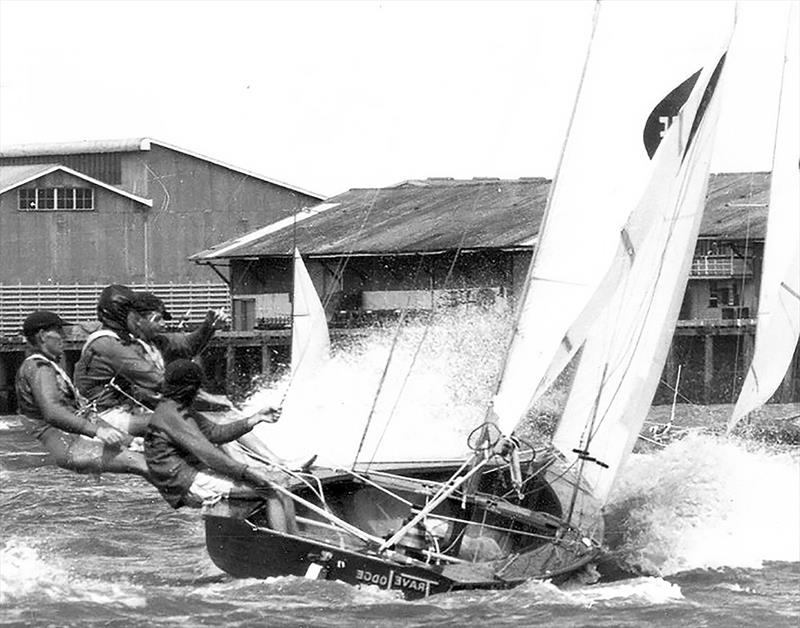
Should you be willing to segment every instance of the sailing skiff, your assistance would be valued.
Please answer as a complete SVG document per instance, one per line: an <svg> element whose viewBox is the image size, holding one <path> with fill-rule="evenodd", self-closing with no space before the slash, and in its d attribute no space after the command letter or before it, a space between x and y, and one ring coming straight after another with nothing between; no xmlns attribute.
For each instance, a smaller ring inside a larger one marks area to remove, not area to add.
<svg viewBox="0 0 800 628"><path fill-rule="evenodd" d="M275 488L295 501L300 532L293 535L270 530L262 504L224 500L204 509L208 553L217 566L236 577L305 576L398 590L408 599L455 590L509 588L532 578L559 581L582 574L593 577L592 566L603 557L603 507L642 426L660 376L686 284L704 201L728 43L701 58L687 58L677 74L668 47L686 43L686 37L664 36L664 49L653 42L647 73L633 76L625 71L649 51L634 49L636 32L628 48L611 25L618 22L613 11L627 11L632 5L611 6L608 19L598 5L577 98L496 392L484 423L469 444L470 454L461 460L335 464L315 469L313 474L292 472L289 486ZM576 366L564 411L549 447L535 451L511 435L529 410L570 361ZM732 26L725 24L724 40L729 43ZM570 253L583 249L589 258Z"/></svg>

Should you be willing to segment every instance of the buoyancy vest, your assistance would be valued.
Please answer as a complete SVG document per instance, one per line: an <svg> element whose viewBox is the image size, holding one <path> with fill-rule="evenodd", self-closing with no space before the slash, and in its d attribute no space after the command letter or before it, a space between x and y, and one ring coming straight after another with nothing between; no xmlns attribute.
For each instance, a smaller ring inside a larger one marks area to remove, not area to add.
<svg viewBox="0 0 800 628"><path fill-rule="evenodd" d="M53 368L56 373L60 388L66 388L78 402L81 402L83 399L71 379L59 364L44 355L40 353L32 353L26 357L24 361L33 361L48 365Z"/></svg>
<svg viewBox="0 0 800 628"><path fill-rule="evenodd" d="M132 339L139 344L143 349L149 360L159 369L163 372L165 368L164 358L161 353L157 348L138 338ZM81 358L85 353L93 342L99 338L104 337L110 337L121 340L119 335L115 331L108 329L99 329L88 336L81 350Z"/></svg>
<svg viewBox="0 0 800 628"><path fill-rule="evenodd" d="M81 357L83 357L91 344L99 338L104 337L111 337L120 340L120 336L112 330L108 329L99 329L89 335L83 345L81 352Z"/></svg>

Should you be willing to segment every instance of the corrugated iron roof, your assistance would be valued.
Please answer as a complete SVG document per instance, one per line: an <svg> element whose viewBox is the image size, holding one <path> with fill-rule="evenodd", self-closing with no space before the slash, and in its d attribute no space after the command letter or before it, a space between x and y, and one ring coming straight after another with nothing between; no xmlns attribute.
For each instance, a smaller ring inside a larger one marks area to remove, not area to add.
<svg viewBox="0 0 800 628"><path fill-rule="evenodd" d="M18 186L26 182L44 175L59 164L33 164L26 165L0 166L0 193Z"/></svg>
<svg viewBox="0 0 800 628"><path fill-rule="evenodd" d="M96 153L131 152L149 149L148 138L127 138L125 139L88 140L54 143L31 143L5 147L0 150L0 157L19 157Z"/></svg>
<svg viewBox="0 0 800 628"><path fill-rule="evenodd" d="M766 227L770 188L770 173L758 172L754 173L730 173L713 175L710 182L705 211L700 233L704 237L719 237L729 239L764 239L766 235Z"/></svg>
<svg viewBox="0 0 800 628"><path fill-rule="evenodd" d="M466 180L434 179L408 181L388 188L354 189L326 200L325 205L337 205L297 224L296 228L290 223L286 227L228 249L224 255L216 255L213 249L191 256L197 260L215 257L279 256L292 254L295 230L297 246L305 254L324 255L432 252L444 250L513 247L535 235L543 214L549 182L544 178L519 180L480 179ZM234 243L230 241L215 249Z"/></svg>
<svg viewBox="0 0 800 628"><path fill-rule="evenodd" d="M326 200L326 211L307 217L295 226L289 221L282 225L274 224L193 255L190 259L204 261L226 258L291 255L295 236L298 248L305 254L315 256L364 255L434 252L443 250L530 247L535 243L546 203L550 182L542 178L525 178L516 180L482 179L463 180L443 179L411 180L388 188L354 189ZM707 204L701 235L731 238L764 238L769 179L769 173L712 174Z"/></svg>
<svg viewBox="0 0 800 628"><path fill-rule="evenodd" d="M101 140L86 140L70 142L35 144L25 144L0 148L0 158L82 154L127 152L144 151L150 150L151 145L155 145L188 155L254 178L322 200L325 196L233 165L223 161L158 140L146 137L136 138Z"/></svg>

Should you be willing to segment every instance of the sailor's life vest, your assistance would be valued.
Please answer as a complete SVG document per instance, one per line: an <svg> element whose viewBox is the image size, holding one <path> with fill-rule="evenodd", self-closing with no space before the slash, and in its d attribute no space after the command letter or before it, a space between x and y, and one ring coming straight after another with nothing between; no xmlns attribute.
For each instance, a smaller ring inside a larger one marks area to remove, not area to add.
<svg viewBox="0 0 800 628"><path fill-rule="evenodd" d="M85 412L87 408L86 401L80 394L67 374L58 363L37 352L27 356L18 370L15 383L19 412L28 418L36 421L28 424L29 429L35 436L39 436L49 425L44 420L43 416L34 396L31 384L35 370L39 368L50 368L54 372L61 399L64 405L77 413Z"/></svg>

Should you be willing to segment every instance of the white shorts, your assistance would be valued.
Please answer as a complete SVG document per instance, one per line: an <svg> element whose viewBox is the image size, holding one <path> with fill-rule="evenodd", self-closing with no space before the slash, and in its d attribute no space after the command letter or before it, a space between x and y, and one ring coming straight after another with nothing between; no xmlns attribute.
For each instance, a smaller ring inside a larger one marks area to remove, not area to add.
<svg viewBox="0 0 800 628"><path fill-rule="evenodd" d="M222 475L207 471L199 471L196 476L185 497L186 504L192 507L200 507L205 503L218 501L220 499L227 498L234 485L234 481Z"/></svg>
<svg viewBox="0 0 800 628"><path fill-rule="evenodd" d="M133 422L142 420L146 415L144 411L130 411L123 408L115 407L102 412L96 415L106 423L119 430L127 434L131 434L131 426ZM144 451L143 437L135 436L128 447L131 451L140 452Z"/></svg>
<svg viewBox="0 0 800 628"><path fill-rule="evenodd" d="M98 413L98 416L104 421L113 427L126 433L131 434L133 425L147 421L152 413L142 409L129 410L122 407L114 407Z"/></svg>

